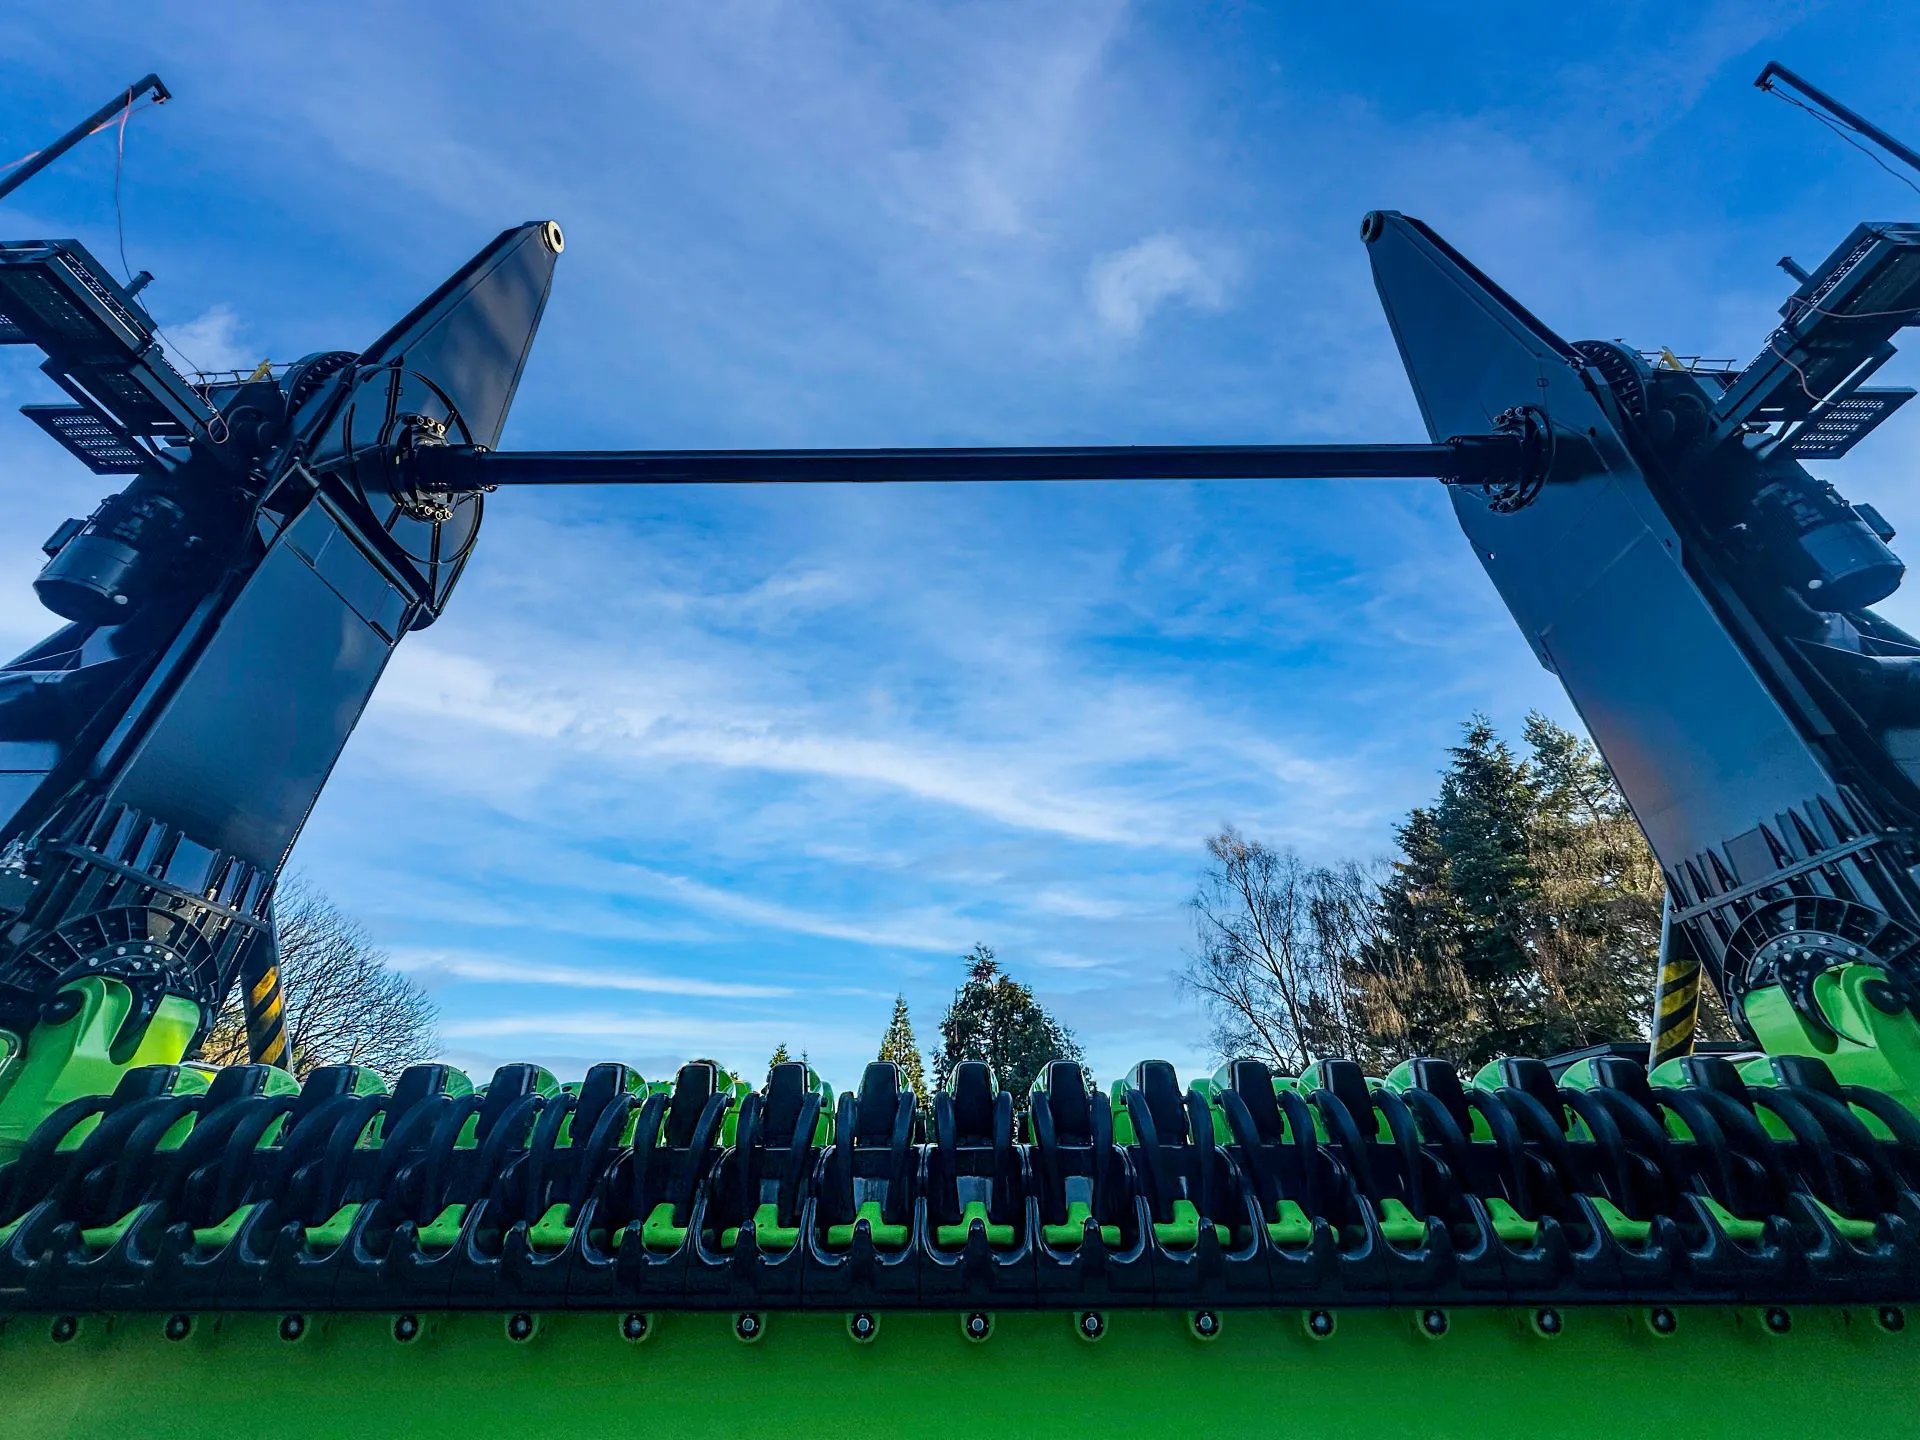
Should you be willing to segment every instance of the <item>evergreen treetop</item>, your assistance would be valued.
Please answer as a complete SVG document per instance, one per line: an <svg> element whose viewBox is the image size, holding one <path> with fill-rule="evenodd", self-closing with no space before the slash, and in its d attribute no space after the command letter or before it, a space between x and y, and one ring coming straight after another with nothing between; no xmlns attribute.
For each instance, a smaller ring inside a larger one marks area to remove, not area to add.
<svg viewBox="0 0 1920 1440"><path fill-rule="evenodd" d="M929 1098L917 1040L914 1033L904 995L896 995L892 1017L882 1040L877 1058L884 1062L892 1062L900 1068L904 1083L924 1104Z"/></svg>

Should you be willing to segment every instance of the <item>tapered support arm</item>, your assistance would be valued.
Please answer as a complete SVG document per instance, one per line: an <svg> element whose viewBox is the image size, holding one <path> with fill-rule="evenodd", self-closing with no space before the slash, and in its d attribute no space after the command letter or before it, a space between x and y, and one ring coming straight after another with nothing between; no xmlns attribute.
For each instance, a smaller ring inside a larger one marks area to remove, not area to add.
<svg viewBox="0 0 1920 1440"><path fill-rule="evenodd" d="M1509 482L1527 463L1525 438L1516 433L1463 438L1439 444L1140 446L821 450L498 452L423 445L406 460L409 478L422 491L450 493L523 485L626 484L968 482L993 481L1346 478L1437 478L1450 483L1495 484Z"/></svg>

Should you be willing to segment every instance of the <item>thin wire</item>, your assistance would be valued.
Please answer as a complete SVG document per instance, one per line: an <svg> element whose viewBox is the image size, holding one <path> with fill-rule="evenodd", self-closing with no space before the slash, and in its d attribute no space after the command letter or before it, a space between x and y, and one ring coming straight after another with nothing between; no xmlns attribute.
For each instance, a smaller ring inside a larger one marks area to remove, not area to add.
<svg viewBox="0 0 1920 1440"><path fill-rule="evenodd" d="M124 165L126 128L132 112L133 92L129 90L128 102L119 115L113 190L118 246L125 281L130 287L132 283L132 273L126 257L124 218L121 195L121 184Z"/></svg>
<svg viewBox="0 0 1920 1440"><path fill-rule="evenodd" d="M1850 145L1864 154L1896 180L1920 195L1920 185L1888 164L1880 155L1856 138L1849 129L1819 109L1776 87L1768 85L1766 91L1811 115Z"/></svg>
<svg viewBox="0 0 1920 1440"><path fill-rule="evenodd" d="M1777 347L1770 338L1767 349L1792 369L1798 378L1800 386L1809 399L1818 405L1823 398L1811 390L1805 370Z"/></svg>
<svg viewBox="0 0 1920 1440"><path fill-rule="evenodd" d="M4 173L39 156L44 151L37 149L4 164L0 164L0 173ZM90 136L118 123L122 123L125 115L132 112L124 110L87 132ZM142 110L158 102L150 99L132 107L132 111Z"/></svg>

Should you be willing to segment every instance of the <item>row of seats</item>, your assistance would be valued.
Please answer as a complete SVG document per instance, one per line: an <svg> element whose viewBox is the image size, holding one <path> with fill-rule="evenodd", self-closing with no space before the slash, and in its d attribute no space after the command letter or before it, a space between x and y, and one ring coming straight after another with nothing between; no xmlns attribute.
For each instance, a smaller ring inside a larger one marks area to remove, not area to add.
<svg viewBox="0 0 1920 1440"><path fill-rule="evenodd" d="M0 1173L0 1305L369 1304L861 1303L1257 1303L1310 1294L1356 1301L1397 1299L1896 1298L1920 1276L1920 1121L1882 1094L1839 1085L1817 1059L1734 1062L1701 1055L1649 1073L1631 1060L1599 1057L1557 1076L1540 1061L1502 1060L1466 1081L1445 1061L1415 1060L1376 1080L1351 1061L1325 1060L1292 1077L1244 1059L1187 1088L1165 1062L1144 1062L1105 1094L1068 1061L1044 1068L1021 1115L982 1062L962 1063L924 1107L891 1064L875 1063L836 1103L802 1064L777 1064L757 1090L700 1061L660 1084L611 1063L564 1087L537 1065L504 1066L482 1090L444 1065L409 1068L391 1089L355 1066L317 1070L303 1086L265 1066L133 1070L114 1093L63 1106Z"/></svg>

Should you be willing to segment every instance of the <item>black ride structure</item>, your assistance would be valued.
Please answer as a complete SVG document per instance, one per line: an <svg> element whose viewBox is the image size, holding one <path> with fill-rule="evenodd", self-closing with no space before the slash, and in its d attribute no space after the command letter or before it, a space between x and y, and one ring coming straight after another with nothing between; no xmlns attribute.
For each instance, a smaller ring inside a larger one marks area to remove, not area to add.
<svg viewBox="0 0 1920 1440"><path fill-rule="evenodd" d="M60 626L0 671L0 1059L0 1310L17 1313L488 1309L736 1312L937 1310L988 1311L1185 1308L1203 1340L1233 1307L1302 1306L1414 1305L1434 1335L1452 1307L1623 1304L1732 1303L1862 1305L1890 1332L1920 1293L1920 1026L1920 641L1874 612L1904 577L1886 520L1805 467L1840 459L1915 394L1871 382L1920 312L1920 223L1858 223L1796 283L1750 364L1721 368L1558 335L1420 219L1381 209L1358 232L1426 429L1426 443L853 450L519 452L499 446L565 244L552 220L507 228L373 342L242 375L182 376L138 294L71 238L0 243L0 343L37 349L61 399L22 412L90 471L123 486L48 538L36 592ZM702 1062L655 1086L610 1063L565 1087L534 1065L505 1067L479 1090L442 1065L410 1069L391 1087L349 1066L290 1081L272 930L275 882L396 646L440 616L479 546L486 495L508 486L1226 479L1434 479L1537 659L1561 681L1650 840L1669 892L1653 1050L1501 1061L1476 1077L1418 1057L1384 1078L1334 1058L1292 1078L1245 1060L1186 1090L1168 1065L1147 1061L1108 1096L1065 1062L1046 1069L1023 1122L982 1064L963 1064L923 1106L883 1064L836 1102L800 1064L741 1083ZM182 1061L237 985L246 993L254 1063L204 1075ZM1693 1015L1703 980L1721 993L1751 1042L1732 1055L1694 1051ZM1871 138L1899 145L1786 70L1766 74ZM160 83L150 76L69 136L74 142Z"/></svg>

